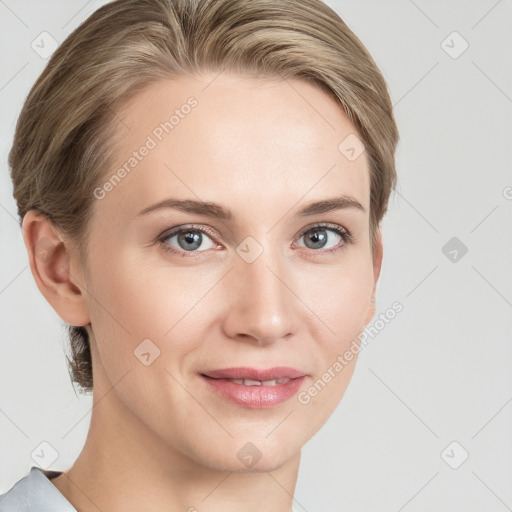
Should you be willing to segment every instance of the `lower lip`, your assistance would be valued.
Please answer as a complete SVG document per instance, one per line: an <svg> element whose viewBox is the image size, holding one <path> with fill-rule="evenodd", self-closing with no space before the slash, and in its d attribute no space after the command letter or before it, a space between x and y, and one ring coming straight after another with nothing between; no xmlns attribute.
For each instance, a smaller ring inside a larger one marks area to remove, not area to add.
<svg viewBox="0 0 512 512"><path fill-rule="evenodd" d="M307 376L291 379L287 382L273 386L258 385L250 386L236 383L223 379L215 379L200 375L208 384L208 385L226 399L231 402L247 408L256 409L270 408L284 402L296 394Z"/></svg>

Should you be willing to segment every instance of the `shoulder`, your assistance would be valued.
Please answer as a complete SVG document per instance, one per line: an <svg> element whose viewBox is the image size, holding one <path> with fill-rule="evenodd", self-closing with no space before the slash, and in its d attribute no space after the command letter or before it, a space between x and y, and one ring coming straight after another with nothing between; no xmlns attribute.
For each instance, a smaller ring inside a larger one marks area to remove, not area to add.
<svg viewBox="0 0 512 512"><path fill-rule="evenodd" d="M13 487L0 496L0 512L76 512L76 510L51 482L49 478L56 476L61 473L49 470L45 471L38 467L33 466L28 474L15 483Z"/></svg>

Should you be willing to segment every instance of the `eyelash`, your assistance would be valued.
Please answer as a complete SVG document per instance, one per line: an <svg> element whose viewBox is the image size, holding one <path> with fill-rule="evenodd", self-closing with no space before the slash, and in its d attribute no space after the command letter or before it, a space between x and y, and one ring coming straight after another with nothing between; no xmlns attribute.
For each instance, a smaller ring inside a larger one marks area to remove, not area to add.
<svg viewBox="0 0 512 512"><path fill-rule="evenodd" d="M157 241L161 244L162 248L165 252L187 257L196 257L195 254L208 251L183 251L179 250L165 242L167 240L174 235L191 231L205 233L215 242L216 235L212 230L205 226L200 226L192 224L173 228L163 233L158 237ZM310 231L312 231L316 228L326 228L337 233L343 239L343 244L329 249L316 251L312 249L313 253L316 253L320 255L331 254L343 249L347 245L355 243L355 238L348 230L338 225L329 223L317 223L306 228L301 232L297 239L298 240Z"/></svg>

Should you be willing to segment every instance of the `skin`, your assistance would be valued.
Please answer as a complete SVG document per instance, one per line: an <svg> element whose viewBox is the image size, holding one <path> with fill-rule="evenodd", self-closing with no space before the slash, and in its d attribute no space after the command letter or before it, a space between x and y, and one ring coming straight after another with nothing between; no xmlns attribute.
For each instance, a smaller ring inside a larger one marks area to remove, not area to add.
<svg viewBox="0 0 512 512"><path fill-rule="evenodd" d="M340 107L320 89L304 81L257 79L224 73L200 75L156 82L127 102L119 112L117 162L120 167L155 128L193 95L199 103L103 200L95 199L91 241L86 267L82 266L74 244L35 210L26 214L22 227L33 275L40 290L65 323L87 326L90 335L94 374L93 410L86 444L73 466L51 482L80 511L180 511L197 509L212 512L290 511L298 473L302 446L318 431L339 404L353 373L357 355L305 406L294 397L269 409L250 409L229 403L208 388L198 374L208 370L237 366L265 368L284 365L302 370L307 376L300 391L308 389L346 351L375 314L373 296L383 260L380 239L372 260L369 230L370 181L366 153L350 162L337 148L346 136L357 131ZM137 217L139 210L168 197L216 202L234 211L232 222L168 208ZM167 229L192 223L211 228L216 238L204 234L201 246L189 257L163 252L165 243L190 256L175 236L160 243L155 240ZM302 232L317 222L328 222L349 230L356 240L348 245L331 229L324 231L329 249L339 244L339 251L329 254L308 246ZM354 197L366 211L350 208L300 218L294 214L306 204L342 193ZM264 250L254 262L248 264L235 250L250 235ZM160 355L147 367L133 353L147 337L160 349ZM262 453L261 459L249 468L236 455L248 441ZM44 237L53 242L46 258L37 258L37 246Z"/></svg>

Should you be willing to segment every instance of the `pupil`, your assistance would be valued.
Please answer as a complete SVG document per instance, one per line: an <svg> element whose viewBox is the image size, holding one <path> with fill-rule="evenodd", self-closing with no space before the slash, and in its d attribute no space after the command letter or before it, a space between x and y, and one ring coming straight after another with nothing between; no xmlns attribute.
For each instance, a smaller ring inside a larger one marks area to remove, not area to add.
<svg viewBox="0 0 512 512"><path fill-rule="evenodd" d="M317 229L310 231L311 235L310 237L306 237L306 245L311 248L316 248L320 248L324 246L326 241L327 236L326 238L325 230L322 228L317 228ZM308 240L312 239L313 246L311 247L308 244Z"/></svg>
<svg viewBox="0 0 512 512"><path fill-rule="evenodd" d="M178 236L178 240L180 244L184 250L193 250L198 248L201 244L202 238L201 233L189 231L188 232L182 233ZM185 242L187 244L193 244L193 247L187 246L182 246L181 242Z"/></svg>

